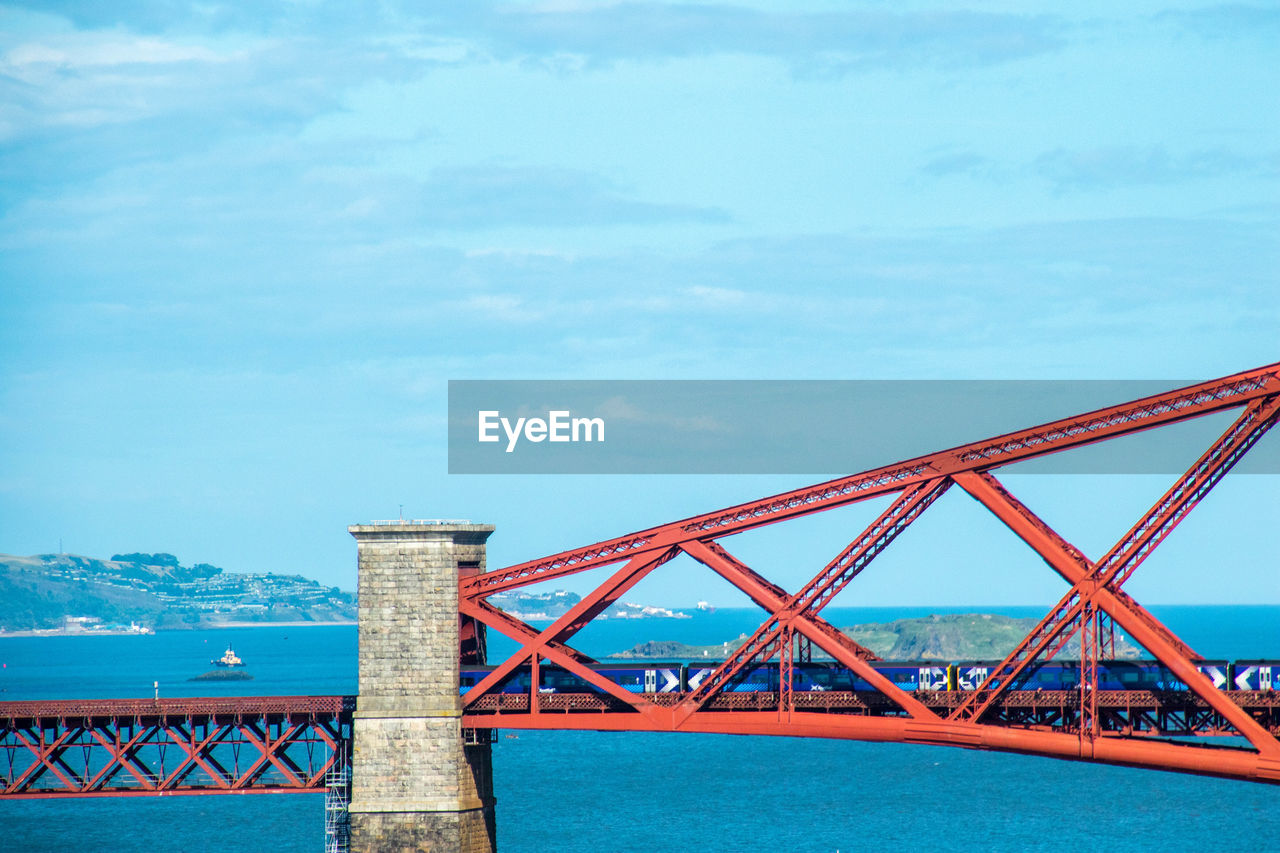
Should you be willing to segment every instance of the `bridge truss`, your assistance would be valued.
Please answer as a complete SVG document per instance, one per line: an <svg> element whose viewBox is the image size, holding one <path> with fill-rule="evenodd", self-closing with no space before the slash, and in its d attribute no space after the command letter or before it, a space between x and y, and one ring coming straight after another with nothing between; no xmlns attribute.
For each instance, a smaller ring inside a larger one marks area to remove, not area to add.
<svg viewBox="0 0 1280 853"><path fill-rule="evenodd" d="M459 608L465 637L477 637L481 625L514 639L520 648L465 694L463 725L473 727L672 731L831 737L990 749L1280 783L1280 740L1274 694L1233 694L1220 690L1195 666L1200 656L1123 590L1135 570L1280 417L1280 365L1272 365L893 464L459 580ZM958 487L996 516L1070 586L1067 593L974 691L937 694L905 692L868 664L877 657L822 618L821 611L912 523L952 487ZM685 553L741 590L768 615L758 629L695 689L675 696L632 693L590 668L596 662L567 642L653 570ZM1092 560L1062 537L1006 488L992 472L1006 465L1234 409L1237 418L1106 554ZM730 535L882 496L895 496L887 508L798 591L789 592L740 561L719 541ZM605 566L617 566L610 577L544 630L536 628L489 604L488 596ZM1098 690L1098 661L1112 656L1116 625L1189 687L1180 697ZM791 691L790 671L816 647L876 687L877 694L820 698ZM1079 645L1080 689L1051 695L1020 690L1029 667L1058 655L1074 638ZM746 668L764 663L780 667L779 691L747 698L725 690ZM595 688L594 694L539 696L537 670L544 662L563 668ZM534 670L529 696L501 693L503 680L524 665ZM1194 734L1231 735L1231 747L1177 742L1171 738Z"/></svg>
<svg viewBox="0 0 1280 853"><path fill-rule="evenodd" d="M0 798L32 798L54 796L92 796L325 792L335 777L349 779L351 723L355 697L254 697L144 700L130 699L0 702Z"/></svg>

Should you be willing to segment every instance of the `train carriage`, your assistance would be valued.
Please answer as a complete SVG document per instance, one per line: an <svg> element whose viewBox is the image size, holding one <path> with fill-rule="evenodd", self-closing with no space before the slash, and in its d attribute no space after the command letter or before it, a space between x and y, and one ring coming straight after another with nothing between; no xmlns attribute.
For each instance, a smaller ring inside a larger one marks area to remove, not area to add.
<svg viewBox="0 0 1280 853"><path fill-rule="evenodd" d="M873 661L868 664L897 687L907 692L930 691L972 691L979 687L1001 661ZM686 693L696 691L721 662L678 663L674 662L613 662L594 665L594 671L632 693ZM1186 691L1187 685L1159 661L1149 660L1099 660L1097 672L1099 690ZM1280 690L1280 660L1224 661L1200 661L1197 666L1220 690ZM830 661L794 663L791 688L794 692L820 692L835 691L868 692L877 690L870 681L842 664ZM1057 660L1030 665L1019 677L1014 690L1078 690L1081 670L1078 660ZM727 693L778 692L781 669L776 661L746 666L723 687ZM546 663L539 667L539 693L601 693L601 689L560 667ZM527 663L511 671L492 692L526 695L531 690L532 669ZM492 666L466 665L461 668L459 688L463 694L494 670Z"/></svg>
<svg viewBox="0 0 1280 853"><path fill-rule="evenodd" d="M531 672L530 667L526 665L517 668L499 683L491 692L509 694L526 694L530 692ZM495 670L496 667L476 664L465 664L460 668L459 679L459 694L464 694Z"/></svg>
<svg viewBox="0 0 1280 853"><path fill-rule="evenodd" d="M617 663L609 662L591 667L598 673L629 692L638 693L679 693L682 689L682 664L669 662ZM544 665L540 667L540 692L571 693L600 692L598 688L586 682L576 675L557 666Z"/></svg>
<svg viewBox="0 0 1280 853"><path fill-rule="evenodd" d="M630 692L639 693L680 693L683 688L683 666L678 663L615 663L599 664L593 667L596 672ZM600 689L563 668L550 664L544 664L539 667L539 682L538 689L540 693L600 693ZM513 694L526 694L531 691L532 667L525 664L518 667L499 684L494 692ZM461 667L459 678L460 693L465 693L496 668L492 666L469 664Z"/></svg>
<svg viewBox="0 0 1280 853"><path fill-rule="evenodd" d="M871 661L870 666L901 690L908 692L929 691L943 691L948 689L948 663L936 661ZM851 673L853 684L853 689L859 691L876 691L877 689L869 680Z"/></svg>
<svg viewBox="0 0 1280 853"><path fill-rule="evenodd" d="M1230 683L1230 689L1239 690L1269 691L1280 690L1280 660L1245 660L1232 663L1228 672L1228 679Z"/></svg>
<svg viewBox="0 0 1280 853"><path fill-rule="evenodd" d="M1111 691L1132 690L1165 691L1181 691L1187 689L1187 685L1163 664L1154 660L1116 660L1098 660L1097 675L1099 689ZM1021 690L1065 690L1078 689L1080 684L1080 665L1078 660L1055 660L1031 665L1020 675L1014 687ZM970 661L953 663L949 689L961 691L976 690L1000 663L999 661ZM1219 688L1226 688L1227 661L1202 661L1196 666Z"/></svg>

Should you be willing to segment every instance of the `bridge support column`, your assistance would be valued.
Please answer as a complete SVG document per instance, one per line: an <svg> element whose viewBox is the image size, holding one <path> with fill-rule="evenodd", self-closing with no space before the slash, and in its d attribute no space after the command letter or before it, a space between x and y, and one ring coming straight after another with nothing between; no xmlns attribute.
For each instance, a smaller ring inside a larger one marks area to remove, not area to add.
<svg viewBox="0 0 1280 853"><path fill-rule="evenodd" d="M486 540L495 527L481 524L392 522L350 526L349 531L358 542L359 693L353 728L354 745L352 799L349 807L352 851L463 851L467 853L492 853L496 846L490 743L465 744L458 688L460 640L457 591L459 574L483 570Z"/></svg>

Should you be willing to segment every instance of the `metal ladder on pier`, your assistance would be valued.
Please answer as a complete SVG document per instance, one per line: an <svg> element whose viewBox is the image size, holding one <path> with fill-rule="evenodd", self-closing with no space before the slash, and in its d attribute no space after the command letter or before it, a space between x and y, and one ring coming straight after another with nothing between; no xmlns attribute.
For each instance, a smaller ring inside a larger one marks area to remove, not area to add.
<svg viewBox="0 0 1280 853"><path fill-rule="evenodd" d="M331 770L325 776L325 853L350 853L350 829L349 806L351 790L350 770L347 759L345 746L340 746Z"/></svg>

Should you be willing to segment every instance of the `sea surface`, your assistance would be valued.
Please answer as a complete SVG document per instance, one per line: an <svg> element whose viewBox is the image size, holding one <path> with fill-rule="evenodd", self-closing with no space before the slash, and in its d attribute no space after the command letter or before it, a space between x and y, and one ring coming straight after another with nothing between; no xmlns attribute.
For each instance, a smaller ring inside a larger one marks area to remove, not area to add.
<svg viewBox="0 0 1280 853"><path fill-rule="evenodd" d="M1218 849L1280 850L1280 787L960 749L813 739L641 733L517 732L494 743L499 851L506 853L697 850L704 851L1018 850L1203 851ZM0 638L0 700L168 696L348 694L356 691L357 647L355 626L242 628L139 636ZM0 851L322 851L323 795L182 796L0 802ZM1152 607L1152 611L1196 650L1210 658L1280 658L1280 607L1276 606ZM598 657L654 639L711 645L756 628L759 611L723 610L682 619L598 621L579 635L574 645ZM946 612L997 612L1012 616L1040 616L1043 608L831 608L823 614L839 626ZM231 644L255 680L229 683L190 682ZM491 660L511 646L490 635Z"/></svg>

